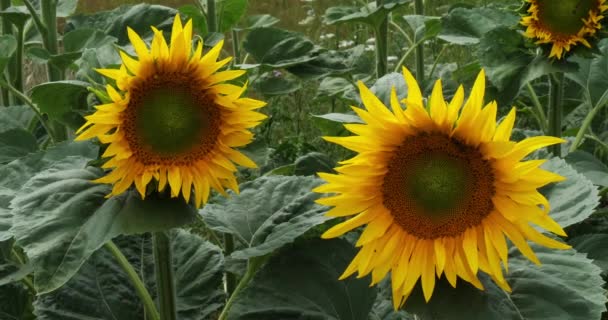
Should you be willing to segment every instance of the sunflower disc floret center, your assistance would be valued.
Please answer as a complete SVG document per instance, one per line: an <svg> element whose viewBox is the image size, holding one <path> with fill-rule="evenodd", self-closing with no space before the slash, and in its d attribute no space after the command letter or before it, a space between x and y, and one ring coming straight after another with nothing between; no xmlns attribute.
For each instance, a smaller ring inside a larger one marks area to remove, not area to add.
<svg viewBox="0 0 608 320"><path fill-rule="evenodd" d="M493 209L492 198L495 192L493 171L490 163L484 159L480 151L454 139L440 134L423 134L407 138L390 161L383 185L384 204L404 230L418 237L432 239L442 237L458 236L468 228L479 224Z"/></svg>
<svg viewBox="0 0 608 320"><path fill-rule="evenodd" d="M135 84L132 88L128 107L124 114L125 134L127 140L136 157L144 164L187 165L204 157L214 146L219 134L219 112L212 96L207 92L200 89L202 85L188 75L176 74L157 74L149 79L145 79Z"/></svg>
<svg viewBox="0 0 608 320"><path fill-rule="evenodd" d="M536 0L538 4L538 16L540 21L547 29L559 34L566 35L577 35L577 34L585 24L584 19L588 19L590 10L591 10L599 6L597 0L561 0L557 1L553 0Z"/></svg>

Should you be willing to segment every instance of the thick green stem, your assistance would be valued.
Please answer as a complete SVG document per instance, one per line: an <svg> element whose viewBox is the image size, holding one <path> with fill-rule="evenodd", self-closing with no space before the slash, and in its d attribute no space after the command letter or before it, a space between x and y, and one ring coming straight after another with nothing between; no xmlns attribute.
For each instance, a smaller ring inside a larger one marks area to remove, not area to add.
<svg viewBox="0 0 608 320"><path fill-rule="evenodd" d="M0 88L0 106L10 106L9 99L9 91L5 88ZM0 21L2 22L1 26L3 35L7 35L12 34L12 30L11 23L5 18L1 18ZM0 0L0 10L4 10L11 6L11 0ZM0 76L2 75L0 72Z"/></svg>
<svg viewBox="0 0 608 320"><path fill-rule="evenodd" d="M122 253L118 247L111 241L110 241L105 244L105 248L110 251L120 266L126 273L134 287L143 304L147 314L146 314L149 319L154 320L159 320L161 319L155 305L154 301L151 297L148 291L140 278L137 273L127 259Z"/></svg>
<svg viewBox="0 0 608 320"><path fill-rule="evenodd" d="M57 23L56 14L57 0L41 0L41 7L42 21L46 29L46 42L45 40L46 49L50 54L54 55L58 53ZM49 81L59 81L64 79L64 71L57 67L49 63L47 65L47 72Z"/></svg>
<svg viewBox="0 0 608 320"><path fill-rule="evenodd" d="M24 87L23 80L23 63L24 41L24 25L19 25L21 26L17 26L17 33L16 37L17 41L17 48L15 52L15 56L14 61L15 63L13 71L13 78L10 80L13 81L13 86L18 90L22 92Z"/></svg>
<svg viewBox="0 0 608 320"><path fill-rule="evenodd" d="M537 115L539 123L540 128L543 133L548 133L547 119L545 113L545 112L539 99L534 89L530 83L526 83L526 87L531 97L535 111L536 116Z"/></svg>
<svg viewBox="0 0 608 320"><path fill-rule="evenodd" d="M158 291L158 295L160 315L162 320L177 320L176 295L174 281L172 258L172 253L170 241L168 235L164 232L155 232L153 235L153 242L156 280Z"/></svg>
<svg viewBox="0 0 608 320"><path fill-rule="evenodd" d="M560 138L562 134L563 99L564 91L564 75L562 72L549 76L550 80L549 109L549 119L548 134L552 136ZM561 157L561 145L557 144L549 147L549 150L556 156Z"/></svg>
<svg viewBox="0 0 608 320"><path fill-rule="evenodd" d="M233 29L232 32L232 42L234 59L233 60L233 64L240 64L240 47L238 31Z"/></svg>
<svg viewBox="0 0 608 320"><path fill-rule="evenodd" d="M599 112L607 104L599 104L594 107L587 115L583 121L582 125L578 132L574 141L570 147L569 152L575 152L581 144L595 117Z"/></svg>
<svg viewBox="0 0 608 320"><path fill-rule="evenodd" d="M21 279L21 281L28 289L33 296L37 296L37 292L31 280L28 276L26 276ZM22 258L20 253L18 253L14 248L10 251L14 259L22 266L26 265L26 261Z"/></svg>
<svg viewBox="0 0 608 320"><path fill-rule="evenodd" d="M384 17L382 21L375 31L376 55L376 68L377 78L381 78L383 76L387 73L388 57L388 15ZM383 6L385 0L376 0L377 7Z"/></svg>
<svg viewBox="0 0 608 320"><path fill-rule="evenodd" d="M417 43L415 54L416 77L418 82L423 86L424 80L424 42ZM415 15L424 15L424 5L423 0L415 0L414 5Z"/></svg>
<svg viewBox="0 0 608 320"><path fill-rule="evenodd" d="M234 274L228 271L226 271L225 275L226 279L225 288L226 294L228 297L232 295L235 289L236 283L236 278ZM232 234L224 233L224 252L225 256L229 256L234 250L234 238Z"/></svg>
<svg viewBox="0 0 608 320"><path fill-rule="evenodd" d="M6 88L14 95L20 100L28 106L33 111L43 127L49 136L51 141L54 143L56 143L55 131L51 130L41 113L31 100L21 92L15 88L6 81L5 81L0 78L0 87Z"/></svg>
<svg viewBox="0 0 608 320"><path fill-rule="evenodd" d="M219 320L226 320L231 307L233 304L236 298L239 294L250 282L262 263L262 260L259 260L259 258L253 258L248 261L248 264L246 272L239 282L233 293L231 294L218 319Z"/></svg>
<svg viewBox="0 0 608 320"><path fill-rule="evenodd" d="M207 23L208 31L209 33L216 32L217 32L218 28L217 23L216 4L216 0L207 0Z"/></svg>

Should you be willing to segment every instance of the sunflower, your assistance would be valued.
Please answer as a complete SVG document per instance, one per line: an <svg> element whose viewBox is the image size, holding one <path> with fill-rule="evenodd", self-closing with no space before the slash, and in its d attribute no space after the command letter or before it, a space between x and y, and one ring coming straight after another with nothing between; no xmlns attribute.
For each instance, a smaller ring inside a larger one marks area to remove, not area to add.
<svg viewBox="0 0 608 320"><path fill-rule="evenodd" d="M564 52L570 51L572 47L581 44L591 49L590 39L602 28L601 21L604 18L603 13L608 9L608 5L605 4L606 0L526 0L527 4L527 15L522 18L521 24L526 27L525 36L529 38L536 39L536 44L547 44L551 45L550 57L555 57L560 60L564 55Z"/></svg>
<svg viewBox="0 0 608 320"><path fill-rule="evenodd" d="M233 148L247 145L252 139L253 135L248 129L257 125L266 116L253 111L264 106L264 102L242 97L246 88L224 82L242 76L245 72L240 70L218 71L232 59L217 60L223 46L221 41L204 55L201 41L192 52L192 20L188 21L183 27L180 17L176 16L173 23L170 46L160 31L153 27L154 35L150 49L132 29L128 28L128 36L137 55L136 59L121 51L122 64L119 69L98 69L99 73L115 81L116 87L107 84L107 94L112 99L110 103L97 106L94 114L85 117L87 121L78 131L77 141L97 137L103 144L109 144L103 156L110 159L102 166L113 170L95 182L114 184L109 196L121 194L134 184L141 196L145 198L147 185L154 181L159 192L168 186L172 197L182 196L189 203L192 194L197 207L207 202L211 188L225 195L225 187L238 192L238 185L234 173L237 169L234 163L247 167L256 167L254 162Z"/></svg>
<svg viewBox="0 0 608 320"><path fill-rule="evenodd" d="M404 76L408 89L408 97L402 101L407 107L404 111L393 87L390 110L363 84L359 83L361 99L367 110L352 107L366 124L349 124L344 127L356 135L345 137L324 137L329 141L359 153L336 168L337 174L318 173L328 183L316 188L315 192L334 194L317 200L321 204L334 207L326 213L331 217L350 217L325 232L322 238L333 238L366 224L356 244L360 249L341 277L343 279L357 272L360 278L371 273L373 286L391 272L394 309L401 307L420 278L425 299L429 301L433 293L436 277L444 276L454 288L458 277L482 290L483 286L477 276L479 270L488 274L503 289L510 290L501 268L508 270L507 237L531 262L540 263L528 244L527 239L551 248L568 249L567 245L541 234L530 222L561 236L566 236L561 227L549 217L549 202L536 188L565 178L539 168L546 160L522 160L536 149L563 142L559 138L542 136L529 138L517 143L509 140L515 119L515 109L511 110L500 124L496 124L497 105L494 101L484 106L485 76L482 70L465 105L462 85L448 104L444 99L440 80L435 84L426 109L420 89L410 72L404 69Z"/></svg>

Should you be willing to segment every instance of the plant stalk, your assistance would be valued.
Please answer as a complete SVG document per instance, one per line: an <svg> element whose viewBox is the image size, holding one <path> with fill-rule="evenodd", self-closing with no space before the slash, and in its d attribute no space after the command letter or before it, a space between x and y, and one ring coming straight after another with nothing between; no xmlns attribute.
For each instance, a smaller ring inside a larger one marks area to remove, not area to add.
<svg viewBox="0 0 608 320"><path fill-rule="evenodd" d="M376 57L376 74L378 79L387 74L388 58L388 13L382 21L375 31ZM383 6L385 1L386 0L376 0L377 7Z"/></svg>
<svg viewBox="0 0 608 320"><path fill-rule="evenodd" d="M208 31L209 33L216 32L217 32L218 28L217 23L216 4L216 0L207 0L207 25Z"/></svg>
<svg viewBox="0 0 608 320"><path fill-rule="evenodd" d="M587 115L583 121L582 125L577 134L574 141L570 147L569 152L575 152L581 144L583 139L586 137L586 134L590 127L595 117L604 106L606 106L606 103L602 104L597 104Z"/></svg>
<svg viewBox="0 0 608 320"><path fill-rule="evenodd" d="M423 86L424 80L424 42L419 42L421 43L417 43L415 54L415 58L416 76L418 82ZM414 5L415 15L424 15L424 5L423 0L415 0Z"/></svg>
<svg viewBox="0 0 608 320"><path fill-rule="evenodd" d="M122 253L118 247L111 241L110 241L105 244L105 248L110 251L118 263L121 267L127 274L131 282L134 286L138 295L140 298L145 308L147 317L151 320L161 320L161 319L155 305L154 301L151 297L148 291L142 281L139 277L137 273L127 259Z"/></svg>
<svg viewBox="0 0 608 320"><path fill-rule="evenodd" d="M564 74L560 72L549 76L550 80L549 107L549 115L548 134L555 137L562 138L563 99L564 91ZM561 144L559 144L548 147L551 152L557 157L561 157Z"/></svg>
<svg viewBox="0 0 608 320"><path fill-rule="evenodd" d="M46 29L46 42L45 40L46 50L52 55L58 54L57 22L56 13L57 0L41 0L41 9L42 21ZM63 80L65 78L64 71L57 67L48 63L47 66L47 71L48 79L50 82Z"/></svg>
<svg viewBox="0 0 608 320"><path fill-rule="evenodd" d="M233 54L234 56L233 61L233 65L240 64L240 47L238 31L234 29L232 31L232 38Z"/></svg>
<svg viewBox="0 0 608 320"><path fill-rule="evenodd" d="M9 93L8 89L4 88L0 88L0 106L10 106L9 99ZM8 35L12 34L12 28L11 24L8 19L0 19L2 21L1 25L2 35ZM0 0L0 10L4 10L11 6L11 0ZM9 71L4 71L7 72Z"/></svg>
<svg viewBox="0 0 608 320"><path fill-rule="evenodd" d="M176 297L173 269L171 244L168 235L164 232L155 232L153 235L153 247L155 266L156 282L157 284L160 316L162 320L177 320Z"/></svg>
<svg viewBox="0 0 608 320"><path fill-rule="evenodd" d="M259 258L253 258L248 261L248 264L246 272L239 282L233 293L231 294L218 319L219 320L226 320L228 316L230 309L239 293L248 285L259 268L263 260Z"/></svg>
<svg viewBox="0 0 608 320"><path fill-rule="evenodd" d="M24 42L24 31L25 25L18 25L17 28L17 33L16 37L17 41L17 48L15 53L14 66L12 78L13 85L18 91L23 92L24 85L23 80L23 64Z"/></svg>
<svg viewBox="0 0 608 320"><path fill-rule="evenodd" d="M539 124L540 128L543 133L548 133L547 119L541 103L534 89L530 83L526 83L526 87L531 97L537 116L539 119Z"/></svg>
<svg viewBox="0 0 608 320"><path fill-rule="evenodd" d="M226 270L225 277L225 288L226 294L229 298L233 294L236 284L236 278L234 274ZM224 254L227 258L234 250L234 237L232 234L224 233Z"/></svg>

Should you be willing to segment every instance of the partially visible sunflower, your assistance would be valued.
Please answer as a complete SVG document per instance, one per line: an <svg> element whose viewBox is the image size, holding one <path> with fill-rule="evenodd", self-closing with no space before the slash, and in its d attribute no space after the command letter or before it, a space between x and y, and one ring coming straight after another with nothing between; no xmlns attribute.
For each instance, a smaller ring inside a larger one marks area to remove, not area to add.
<svg viewBox="0 0 608 320"><path fill-rule="evenodd" d="M425 299L430 301L435 285L435 279L443 275L454 288L458 277L483 290L477 275L479 270L488 274L503 289L510 290L502 269L508 270L507 237L530 261L540 263L528 244L527 239L551 248L566 249L570 246L541 234L531 223L564 237L564 230L548 216L549 202L536 189L547 184L564 180L561 176L539 168L546 160L522 160L536 149L563 142L559 138L543 136L529 138L517 143L509 140L516 116L513 108L500 125L496 124L497 104L492 102L483 107L485 84L484 71L479 74L468 100L464 105L464 91L461 85L450 103L444 100L441 83L437 81L426 107L419 86L408 70L403 69L408 91L404 111L393 87L390 110L363 84L359 83L360 96L367 110L352 107L365 123L344 125L354 136L324 138L358 153L354 158L341 162L336 174L318 173L328 183L316 188L316 192L337 194L317 200L321 204L334 207L326 214L331 217L350 217L323 233L323 238L334 238L361 226L366 226L356 244L360 249L340 279L356 273L361 277L372 274L372 284L377 284L391 271L393 300L395 309L401 307L420 278Z"/></svg>
<svg viewBox="0 0 608 320"><path fill-rule="evenodd" d="M526 27L525 36L536 40L536 44L547 44L551 46L550 57L555 57L560 59L575 46L581 44L591 49L591 39L602 27L601 22L604 18L604 13L608 8L605 0L526 0L527 15L522 18L521 24Z"/></svg>
<svg viewBox="0 0 608 320"><path fill-rule="evenodd" d="M103 156L110 159L102 166L113 170L95 182L114 184L110 195L119 195L134 184L141 196L145 198L147 184L157 180L157 188L160 192L168 185L172 197L182 196L189 203L192 194L197 206L206 203L211 189L224 193L226 187L238 192L238 186L234 173L237 169L233 163L248 167L256 167L254 162L233 148L247 145L252 139L253 135L248 129L257 125L266 116L253 111L264 106L264 102L241 97L247 88L223 82L240 77L246 72L239 70L217 71L231 61L230 57L217 62L223 43L219 43L204 55L202 42L192 51L192 20L182 26L180 16L175 16L169 46L161 32L153 27L154 37L149 48L132 29L128 28L128 35L137 55L136 59L121 51L122 64L119 69L99 69L98 72L115 81L116 87L107 84L107 93L113 102L97 106L94 114L85 117L87 121L78 131L77 141L97 137L102 143L109 144Z"/></svg>

